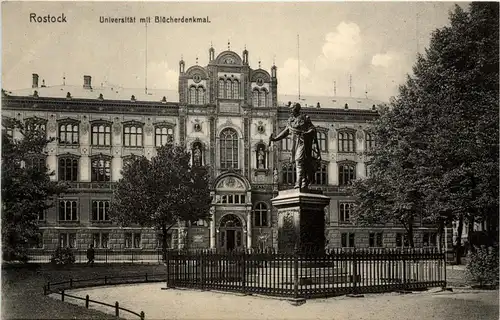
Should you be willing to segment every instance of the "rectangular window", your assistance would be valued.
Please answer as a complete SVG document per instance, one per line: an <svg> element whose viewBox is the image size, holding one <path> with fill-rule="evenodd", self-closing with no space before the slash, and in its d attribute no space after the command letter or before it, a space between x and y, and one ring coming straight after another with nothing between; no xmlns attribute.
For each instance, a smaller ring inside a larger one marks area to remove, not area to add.
<svg viewBox="0 0 500 320"><path fill-rule="evenodd" d="M59 220L62 221L78 221L78 202L75 200L60 200L59 203Z"/></svg>
<svg viewBox="0 0 500 320"><path fill-rule="evenodd" d="M216 203L225 204L245 204L246 202L246 198L244 194L230 194L224 195L216 195Z"/></svg>
<svg viewBox="0 0 500 320"><path fill-rule="evenodd" d="M93 236L93 244L95 248L108 248L109 237L109 233L94 233Z"/></svg>
<svg viewBox="0 0 500 320"><path fill-rule="evenodd" d="M123 136L124 146L129 147L142 147L143 143L143 131L142 126L136 125L129 125L124 127L124 134Z"/></svg>
<svg viewBox="0 0 500 320"><path fill-rule="evenodd" d="M162 248L163 235L162 233L158 233L157 236L157 248ZM172 246L172 242L173 236L172 238L172 233L167 233L167 238L166 240L167 248L171 248Z"/></svg>
<svg viewBox="0 0 500 320"><path fill-rule="evenodd" d="M110 200L93 200L92 203L92 220L95 221L109 221Z"/></svg>
<svg viewBox="0 0 500 320"><path fill-rule="evenodd" d="M156 127L155 130L155 146L158 147L173 143L174 141L174 136L173 128L169 127Z"/></svg>
<svg viewBox="0 0 500 320"><path fill-rule="evenodd" d="M339 165L339 186L346 186L348 185L350 181L354 180L356 177L356 168L355 164L354 164L346 163L348 164L343 164Z"/></svg>
<svg viewBox="0 0 500 320"><path fill-rule="evenodd" d="M111 146L111 125L109 124L93 124L92 127L92 145L95 146Z"/></svg>
<svg viewBox="0 0 500 320"><path fill-rule="evenodd" d="M342 222L350 222L351 211L354 205L354 203L352 202L344 202L339 204L339 221Z"/></svg>
<svg viewBox="0 0 500 320"><path fill-rule="evenodd" d="M355 247L355 234L353 233L341 233L341 243L342 247Z"/></svg>
<svg viewBox="0 0 500 320"><path fill-rule="evenodd" d="M125 233L125 248L135 248L133 249L141 248L141 233L136 233L129 232Z"/></svg>
<svg viewBox="0 0 500 320"><path fill-rule="evenodd" d="M71 232L69 233L60 233L59 236L59 246L62 248L76 248L76 233Z"/></svg>
<svg viewBox="0 0 500 320"><path fill-rule="evenodd" d="M409 245L409 241L408 237L406 233L396 233L396 247L408 247Z"/></svg>
<svg viewBox="0 0 500 320"><path fill-rule="evenodd" d="M68 145L78 145L79 143L79 128L77 123L63 123L59 125L59 144Z"/></svg>
<svg viewBox="0 0 500 320"><path fill-rule="evenodd" d="M39 210L37 218L38 221L45 221L47 210L45 209L41 210Z"/></svg>
<svg viewBox="0 0 500 320"><path fill-rule="evenodd" d="M426 247L430 246L433 247L437 245L437 234L435 233L425 232L423 235L423 246Z"/></svg>
<svg viewBox="0 0 500 320"><path fill-rule="evenodd" d="M369 236L369 246L372 247L383 247L383 233L379 232L380 233L370 233Z"/></svg>
<svg viewBox="0 0 500 320"><path fill-rule="evenodd" d="M75 157L60 157L58 163L58 179L61 181L78 181L78 179L79 159Z"/></svg>
<svg viewBox="0 0 500 320"><path fill-rule="evenodd" d="M91 181L94 182L107 182L111 180L111 160L107 158L95 158L94 160L93 158L91 165L92 165L91 170Z"/></svg>

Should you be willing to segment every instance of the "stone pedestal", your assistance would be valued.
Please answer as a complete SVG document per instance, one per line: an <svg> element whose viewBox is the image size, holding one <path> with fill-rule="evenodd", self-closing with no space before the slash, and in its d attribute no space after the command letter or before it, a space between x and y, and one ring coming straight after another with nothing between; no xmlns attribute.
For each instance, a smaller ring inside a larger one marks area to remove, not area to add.
<svg viewBox="0 0 500 320"><path fill-rule="evenodd" d="M278 212L278 252L291 253L296 249L300 252L323 252L325 248L325 216L324 209L330 202L330 198L322 194L322 191L313 190L292 189L280 191L276 197L271 200L274 207L276 207Z"/></svg>

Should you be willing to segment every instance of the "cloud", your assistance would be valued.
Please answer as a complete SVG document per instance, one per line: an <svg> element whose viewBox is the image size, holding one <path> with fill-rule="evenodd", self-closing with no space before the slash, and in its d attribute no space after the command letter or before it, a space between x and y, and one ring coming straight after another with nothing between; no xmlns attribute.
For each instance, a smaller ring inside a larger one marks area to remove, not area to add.
<svg viewBox="0 0 500 320"><path fill-rule="evenodd" d="M378 67L377 66L388 68L391 63L391 61L395 60L393 54L386 53L384 54L377 54L372 57L371 65Z"/></svg>
<svg viewBox="0 0 500 320"><path fill-rule="evenodd" d="M356 68L359 64L363 56L361 31L358 25L354 23L341 22L334 32L327 33L325 37L325 42L322 47L322 54L318 58L317 63L319 68L340 69L348 70Z"/></svg>

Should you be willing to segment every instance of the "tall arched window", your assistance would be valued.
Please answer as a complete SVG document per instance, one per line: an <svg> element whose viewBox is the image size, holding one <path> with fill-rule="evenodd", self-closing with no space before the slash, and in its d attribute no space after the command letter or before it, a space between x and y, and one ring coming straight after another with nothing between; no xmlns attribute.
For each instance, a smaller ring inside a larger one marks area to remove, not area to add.
<svg viewBox="0 0 500 320"><path fill-rule="evenodd" d="M239 97L239 82L238 80L234 80L232 83L232 98L234 99L238 99Z"/></svg>
<svg viewBox="0 0 500 320"><path fill-rule="evenodd" d="M205 104L205 88L201 86L199 86L197 90L197 95L196 104Z"/></svg>
<svg viewBox="0 0 500 320"><path fill-rule="evenodd" d="M374 147L375 143L373 136L371 133L365 132L365 152L367 152L372 151L373 147Z"/></svg>
<svg viewBox="0 0 500 320"><path fill-rule="evenodd" d="M91 165L91 181L96 182L106 182L111 180L111 157L107 156L102 156L98 157L94 157L92 160Z"/></svg>
<svg viewBox="0 0 500 320"><path fill-rule="evenodd" d="M91 128L92 132L92 145L97 146L111 146L111 123L101 123L97 122L99 123L93 123Z"/></svg>
<svg viewBox="0 0 500 320"><path fill-rule="evenodd" d="M257 227L267 227L268 225L268 209L266 204L262 202L260 202L255 206L254 213L254 226Z"/></svg>
<svg viewBox="0 0 500 320"><path fill-rule="evenodd" d="M192 146L192 162L193 166L202 166L203 164L203 151L202 144L199 142L195 142Z"/></svg>
<svg viewBox="0 0 500 320"><path fill-rule="evenodd" d="M356 167L354 163L343 163L339 165L339 186L344 186L348 185L348 183L356 178Z"/></svg>
<svg viewBox="0 0 500 320"><path fill-rule="evenodd" d="M282 166L282 176L283 184L295 184L296 182L296 168L294 163L288 162L284 162Z"/></svg>
<svg viewBox="0 0 500 320"><path fill-rule="evenodd" d="M224 90L225 84L223 79L221 79L219 80L218 93L218 97L220 98L224 98Z"/></svg>
<svg viewBox="0 0 500 320"><path fill-rule="evenodd" d="M197 93L196 87L193 85L189 87L188 103L190 104L194 104L196 103Z"/></svg>
<svg viewBox="0 0 500 320"><path fill-rule="evenodd" d="M338 135L338 151L341 152L355 152L355 138L354 133L350 132L340 132Z"/></svg>
<svg viewBox="0 0 500 320"><path fill-rule="evenodd" d="M237 133L234 129L228 128L221 132L220 139L220 161L221 169L238 168L238 154L239 156L238 147L238 137Z"/></svg>
<svg viewBox="0 0 500 320"><path fill-rule="evenodd" d="M321 163L319 167L315 173L315 184L322 185L328 185L328 167L327 163Z"/></svg>
<svg viewBox="0 0 500 320"><path fill-rule="evenodd" d="M58 179L61 181L78 181L78 176L79 160L76 156L72 155L67 155L63 156L60 156L58 163Z"/></svg>
<svg viewBox="0 0 500 320"><path fill-rule="evenodd" d="M252 103L254 107L257 107L259 103L259 92L256 88L252 93Z"/></svg>
<svg viewBox="0 0 500 320"><path fill-rule="evenodd" d="M231 80L227 79L229 80L226 80L225 93L225 98L231 99L232 98L231 91L231 84L232 84Z"/></svg>
<svg viewBox="0 0 500 320"><path fill-rule="evenodd" d="M165 125L166 126L157 126L155 129L155 146L158 147L169 144L173 144L174 140L174 135L173 128L174 127Z"/></svg>
<svg viewBox="0 0 500 320"><path fill-rule="evenodd" d="M59 143L62 144L71 145L75 145L79 143L79 133L78 122L74 121L70 121L66 120L65 122L59 124Z"/></svg>
<svg viewBox="0 0 500 320"><path fill-rule="evenodd" d="M133 122L128 123L124 124L123 131L123 142L124 146L129 147L142 147L143 143L143 133L142 124Z"/></svg>
<svg viewBox="0 0 500 320"><path fill-rule="evenodd" d="M259 97L258 106L261 107L267 107L267 91L265 90L263 90L259 92Z"/></svg>
<svg viewBox="0 0 500 320"><path fill-rule="evenodd" d="M321 152L326 152L328 151L327 146L327 133L323 132L318 132L317 137L318 135L318 142L320 149Z"/></svg>

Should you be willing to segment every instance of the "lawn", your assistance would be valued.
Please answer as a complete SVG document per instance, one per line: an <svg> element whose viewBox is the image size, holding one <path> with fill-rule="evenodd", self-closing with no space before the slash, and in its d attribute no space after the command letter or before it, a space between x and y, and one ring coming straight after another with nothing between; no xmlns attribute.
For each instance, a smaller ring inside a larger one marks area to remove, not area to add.
<svg viewBox="0 0 500 320"><path fill-rule="evenodd" d="M148 273L149 275L165 273L165 268L161 265L136 264L132 265L116 264L100 265L96 264L92 267L85 265L76 265L60 268L55 268L48 264L41 265L31 264L26 266L16 265L2 265L2 292L1 319L117 319L111 315L59 301L43 295L43 286L49 281L54 282L75 279L84 279L108 276L144 275Z"/></svg>

